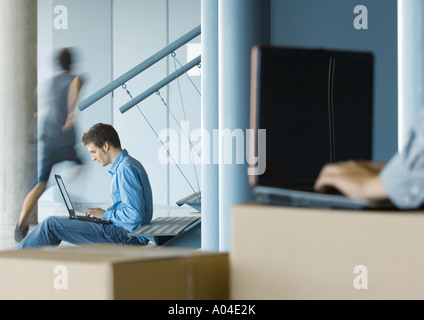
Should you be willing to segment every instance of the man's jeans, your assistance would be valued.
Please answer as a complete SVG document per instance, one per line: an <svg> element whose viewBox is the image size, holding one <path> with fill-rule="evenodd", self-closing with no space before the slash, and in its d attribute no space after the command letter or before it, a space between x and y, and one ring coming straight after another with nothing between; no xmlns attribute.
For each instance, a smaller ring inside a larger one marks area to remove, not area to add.
<svg viewBox="0 0 424 320"><path fill-rule="evenodd" d="M78 245L82 244L97 243L110 243L136 245L147 244L149 240L141 241L136 237L128 237L129 232L123 228L115 226L114 224L103 224L71 219L66 216L52 216L45 219L32 231L27 235L17 247L17 249L46 246L57 246L63 241Z"/></svg>

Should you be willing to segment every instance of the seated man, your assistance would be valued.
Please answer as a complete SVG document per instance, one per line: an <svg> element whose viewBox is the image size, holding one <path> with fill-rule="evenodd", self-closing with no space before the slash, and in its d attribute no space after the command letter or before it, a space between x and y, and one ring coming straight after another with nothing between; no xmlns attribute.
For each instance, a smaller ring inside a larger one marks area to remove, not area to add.
<svg viewBox="0 0 424 320"><path fill-rule="evenodd" d="M325 165L315 183L315 190L325 192L327 187L334 187L348 197L370 200L384 200L388 199L397 207L401 209L415 209L421 206L424 202L424 110L419 113L413 124L411 132L405 148L400 153L396 153L390 160L387 165L373 162L361 161L348 161Z"/></svg>
<svg viewBox="0 0 424 320"><path fill-rule="evenodd" d="M130 156L126 150L121 148L120 139L115 129L110 125L99 123L90 128L88 132L83 134L81 140L90 153L93 161L97 161L103 167L111 164L110 172L112 176L111 196L113 203L106 211L100 208L90 208L86 209L86 215L113 222L109 224L102 224L77 220L72 220L64 216L46 218L18 245L17 249L32 247L58 245L63 241L74 244L97 243L138 244L146 245L149 241L143 237L129 237L128 233L151 221L153 208L151 187L147 173L141 163Z"/></svg>

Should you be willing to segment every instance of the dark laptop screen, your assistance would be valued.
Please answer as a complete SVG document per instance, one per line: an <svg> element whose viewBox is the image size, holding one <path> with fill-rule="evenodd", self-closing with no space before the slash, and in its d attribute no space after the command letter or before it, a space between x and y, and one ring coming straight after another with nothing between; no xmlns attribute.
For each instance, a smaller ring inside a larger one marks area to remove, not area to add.
<svg viewBox="0 0 424 320"><path fill-rule="evenodd" d="M251 120L254 129L266 129L266 171L261 175L253 176L250 181L253 186L257 185L303 189L311 188L324 164L333 161L353 159L371 159L372 149L372 98L373 76L373 58L371 53L268 47L255 47L252 56ZM257 156L256 145L254 151Z"/></svg>
<svg viewBox="0 0 424 320"><path fill-rule="evenodd" d="M72 214L74 213L74 208L70 198L63 181L60 175L55 175L55 178L57 182L59 189L66 205L69 212Z"/></svg>

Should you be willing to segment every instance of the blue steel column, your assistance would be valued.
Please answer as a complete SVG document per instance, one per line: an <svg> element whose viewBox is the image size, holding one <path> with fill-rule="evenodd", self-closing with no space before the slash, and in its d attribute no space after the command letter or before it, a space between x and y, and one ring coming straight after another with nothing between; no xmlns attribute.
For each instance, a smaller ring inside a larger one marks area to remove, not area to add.
<svg viewBox="0 0 424 320"><path fill-rule="evenodd" d="M218 234L219 234L218 180L219 166L214 160L214 146L213 132L218 129L218 0L202 0L201 12L202 44L202 79L201 86L202 90L201 105L201 124L203 132L202 141L201 189L202 193L201 208L202 214L201 235L201 244L202 250L208 250L215 251L219 250Z"/></svg>
<svg viewBox="0 0 424 320"><path fill-rule="evenodd" d="M264 25L262 8L266 1L256 0L219 0L219 126L221 135L225 129L230 131L235 135L241 128L246 138L246 131L249 127L250 97L250 79L251 49L253 45L263 42L263 31ZM232 139L232 152L220 138L219 197L219 224L220 228L219 241L219 251L229 251L231 238L231 210L234 204L252 200L251 189L248 182L247 161L244 154L244 164L237 164L235 159L236 139ZM223 163L224 153L233 152L232 163Z"/></svg>
<svg viewBox="0 0 424 320"><path fill-rule="evenodd" d="M398 52L399 106L399 149L402 150L406 142L411 125L419 110L424 107L424 0L398 0Z"/></svg>

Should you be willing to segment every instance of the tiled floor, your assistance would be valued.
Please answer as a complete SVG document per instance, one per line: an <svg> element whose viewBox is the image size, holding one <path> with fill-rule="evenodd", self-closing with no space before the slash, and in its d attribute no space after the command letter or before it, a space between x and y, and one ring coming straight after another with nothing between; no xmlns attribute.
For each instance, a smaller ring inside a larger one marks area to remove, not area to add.
<svg viewBox="0 0 424 320"><path fill-rule="evenodd" d="M17 244L14 239L14 231L15 225L0 225L0 251L9 250L13 250L16 248ZM49 203L47 204L39 203L38 208L38 221L42 221L44 219L48 216L57 215L67 215L66 210L62 203ZM155 207L154 212L153 219L158 217L179 216L185 216L193 213L196 211L192 208L187 206L180 207L174 207L170 208L166 207ZM34 227L32 224L30 227L30 232ZM78 211L78 206L76 204L76 208ZM94 207L94 205L90 205L90 207Z"/></svg>

